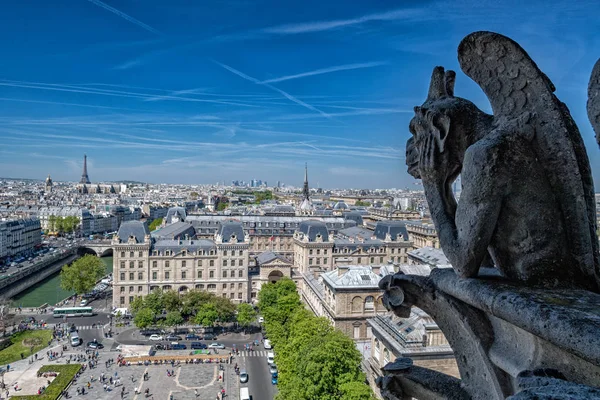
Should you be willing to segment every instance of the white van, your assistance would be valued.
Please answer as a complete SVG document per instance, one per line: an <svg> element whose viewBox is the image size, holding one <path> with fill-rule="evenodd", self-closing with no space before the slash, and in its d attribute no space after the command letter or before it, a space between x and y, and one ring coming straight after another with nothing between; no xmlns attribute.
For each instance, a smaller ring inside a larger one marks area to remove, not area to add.
<svg viewBox="0 0 600 400"><path fill-rule="evenodd" d="M77 333L78 332L73 332L72 331L70 340L72 346L77 346L81 344L81 340Z"/></svg>
<svg viewBox="0 0 600 400"><path fill-rule="evenodd" d="M267 361L269 365L272 365L274 362L274 353L272 352L268 352L267 355Z"/></svg>
<svg viewBox="0 0 600 400"><path fill-rule="evenodd" d="M249 391L250 390L246 387L242 387L241 389L240 387L240 400L250 400Z"/></svg>
<svg viewBox="0 0 600 400"><path fill-rule="evenodd" d="M264 342L264 348L268 350L268 349L272 349L272 346L269 339L265 339Z"/></svg>

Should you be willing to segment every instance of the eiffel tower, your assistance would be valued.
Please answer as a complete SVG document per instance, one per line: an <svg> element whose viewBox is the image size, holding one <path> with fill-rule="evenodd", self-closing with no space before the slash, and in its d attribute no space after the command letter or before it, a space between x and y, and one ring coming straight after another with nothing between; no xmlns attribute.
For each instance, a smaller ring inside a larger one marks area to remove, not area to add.
<svg viewBox="0 0 600 400"><path fill-rule="evenodd" d="M80 183L83 184L89 184L91 183L87 172L87 157L85 154L84 157L83 171Z"/></svg>

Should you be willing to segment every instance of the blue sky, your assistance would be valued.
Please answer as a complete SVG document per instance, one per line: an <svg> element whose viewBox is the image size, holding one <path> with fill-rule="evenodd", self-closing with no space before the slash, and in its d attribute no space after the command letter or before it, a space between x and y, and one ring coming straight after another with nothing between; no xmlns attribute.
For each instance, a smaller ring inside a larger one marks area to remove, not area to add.
<svg viewBox="0 0 600 400"><path fill-rule="evenodd" d="M488 112L490 106L483 92L459 70L455 51L462 37L475 30L492 30L517 40L557 86L557 96L569 106L587 145L595 177L599 176L600 158L585 111L586 90L592 66L600 54L600 28L597 1L458 1L450 3L431 1L300 1L232 0L208 1L168 0L23 0L4 4L0 19L0 109L0 176L43 178L49 173L57 180L79 180L84 152L87 156L91 181L127 179L152 182L193 183L258 179L301 185L304 162L308 163L311 186L371 188L402 187L419 188L405 172L404 149L413 106L424 101L432 68L438 64L457 71L456 95L470 99Z"/></svg>

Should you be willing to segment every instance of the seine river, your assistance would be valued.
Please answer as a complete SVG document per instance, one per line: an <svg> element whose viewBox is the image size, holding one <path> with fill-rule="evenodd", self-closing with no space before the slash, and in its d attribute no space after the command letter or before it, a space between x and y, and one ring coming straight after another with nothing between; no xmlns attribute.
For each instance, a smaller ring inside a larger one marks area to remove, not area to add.
<svg viewBox="0 0 600 400"><path fill-rule="evenodd" d="M53 305L73 294L61 288L59 272L49 277L17 295L12 300L14 306L29 307L37 307L45 303ZM108 273L112 272L113 266L113 256L108 257L102 257L101 260L106 266Z"/></svg>

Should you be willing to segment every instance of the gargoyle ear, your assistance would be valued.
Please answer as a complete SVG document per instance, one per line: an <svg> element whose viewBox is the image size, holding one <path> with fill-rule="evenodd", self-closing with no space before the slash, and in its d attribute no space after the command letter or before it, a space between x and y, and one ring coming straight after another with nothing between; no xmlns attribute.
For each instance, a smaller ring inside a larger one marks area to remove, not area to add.
<svg viewBox="0 0 600 400"><path fill-rule="evenodd" d="M438 114L433 117L431 126L435 134L441 152L443 152L445 148L445 142L447 139L450 127L450 118L446 115L442 114Z"/></svg>

